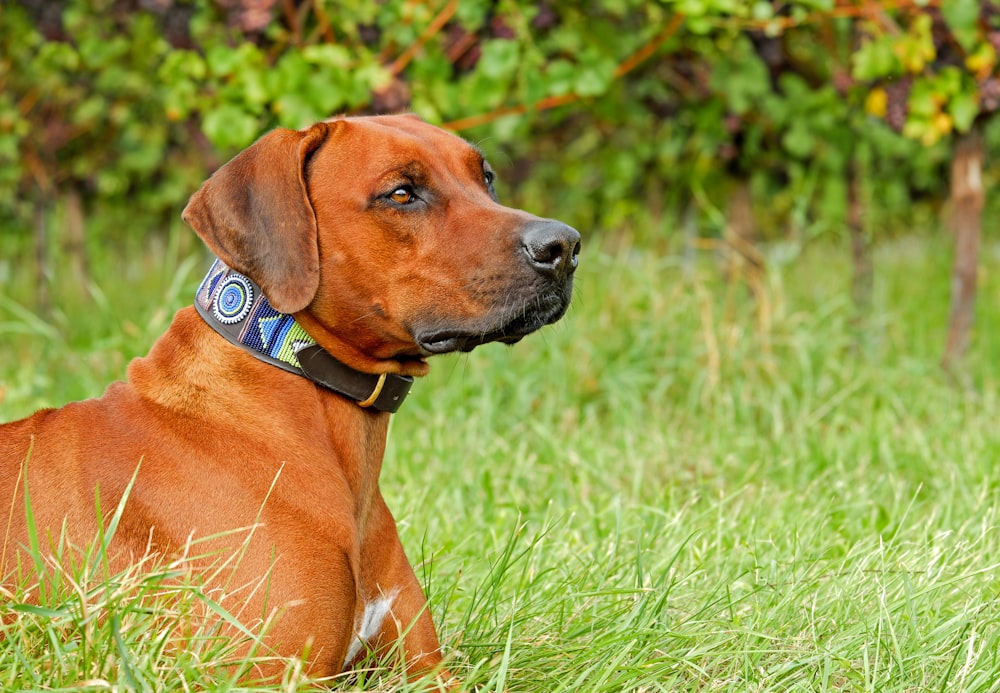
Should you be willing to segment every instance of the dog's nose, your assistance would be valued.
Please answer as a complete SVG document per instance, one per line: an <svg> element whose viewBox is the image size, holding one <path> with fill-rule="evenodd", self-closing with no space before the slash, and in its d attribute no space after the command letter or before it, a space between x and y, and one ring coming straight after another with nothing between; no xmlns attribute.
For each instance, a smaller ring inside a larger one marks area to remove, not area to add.
<svg viewBox="0 0 1000 693"><path fill-rule="evenodd" d="M540 273L566 277L577 268L581 236L574 228L555 220L544 219L530 223L523 232L521 238L522 246L530 264Z"/></svg>

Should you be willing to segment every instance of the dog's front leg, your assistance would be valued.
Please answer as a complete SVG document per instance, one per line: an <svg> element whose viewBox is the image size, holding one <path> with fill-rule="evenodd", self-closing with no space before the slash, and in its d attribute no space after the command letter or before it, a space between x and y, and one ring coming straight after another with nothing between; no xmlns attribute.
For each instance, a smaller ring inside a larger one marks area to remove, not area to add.
<svg viewBox="0 0 1000 693"><path fill-rule="evenodd" d="M399 539L394 519L378 493L373 504L371 519L362 544L361 569L362 596L364 607L357 629L357 637L349 652L347 665L369 653L385 655L398 646L408 672L416 674L427 672L440 666L442 659L440 646L422 589L407 559ZM450 673L442 669L437 677L445 680L453 678Z"/></svg>

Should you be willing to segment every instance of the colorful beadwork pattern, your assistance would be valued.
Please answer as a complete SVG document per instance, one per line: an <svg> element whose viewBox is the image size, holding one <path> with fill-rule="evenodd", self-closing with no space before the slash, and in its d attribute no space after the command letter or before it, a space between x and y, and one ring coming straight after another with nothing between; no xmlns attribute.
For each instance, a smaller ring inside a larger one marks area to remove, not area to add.
<svg viewBox="0 0 1000 693"><path fill-rule="evenodd" d="M220 287L213 302L212 310L216 318L224 324L235 324L244 319L250 311L253 303L254 293L249 281L240 274L231 274Z"/></svg>
<svg viewBox="0 0 1000 693"><path fill-rule="evenodd" d="M196 303L202 316L207 319L211 316L240 344L281 364L290 370L299 371L299 364L296 354L297 350L316 343L295 320L291 315L281 313L272 307L258 286L247 277L229 268L217 259L197 291Z"/></svg>
<svg viewBox="0 0 1000 693"><path fill-rule="evenodd" d="M302 368L298 356L305 347L313 347L316 343L295 320L292 315L281 313L270 304L260 287L251 279L233 270L217 259L198 288L195 303L196 311L211 327L228 341L243 348L261 360L298 375L354 401L360 406L386 412L396 412L409 392L414 378L392 374L374 374L357 371L338 361L320 348L310 348L306 362L308 371Z"/></svg>

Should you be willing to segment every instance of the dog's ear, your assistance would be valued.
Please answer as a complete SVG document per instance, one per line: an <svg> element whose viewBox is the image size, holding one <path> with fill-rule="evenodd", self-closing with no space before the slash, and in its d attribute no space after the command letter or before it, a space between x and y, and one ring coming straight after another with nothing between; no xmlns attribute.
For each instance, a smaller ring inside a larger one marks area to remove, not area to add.
<svg viewBox="0 0 1000 693"><path fill-rule="evenodd" d="M304 309L313 299L319 283L319 255L316 217L308 195L304 170L311 154L324 142L334 125L320 123L304 131L281 129L270 132L216 171L191 198L182 215L215 254L227 265L257 282L275 309L285 313L292 313Z"/></svg>

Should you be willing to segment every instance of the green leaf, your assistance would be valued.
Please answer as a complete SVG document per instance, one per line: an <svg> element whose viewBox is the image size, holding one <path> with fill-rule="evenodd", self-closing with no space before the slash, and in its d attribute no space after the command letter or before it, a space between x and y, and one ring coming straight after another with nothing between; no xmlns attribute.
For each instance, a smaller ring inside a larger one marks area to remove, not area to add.
<svg viewBox="0 0 1000 693"><path fill-rule="evenodd" d="M544 74L536 70L527 70L522 75L521 93L524 102L529 105L535 104L548 95L549 91L549 83Z"/></svg>
<svg viewBox="0 0 1000 693"><path fill-rule="evenodd" d="M519 63L519 44L512 40L495 39L486 43L482 47L482 55L479 62L479 68L483 75L498 80L510 78L516 71Z"/></svg>
<svg viewBox="0 0 1000 693"><path fill-rule="evenodd" d="M942 95L951 96L957 94L962 90L962 86L964 74L961 70L953 66L946 66L940 70L935 80L937 89Z"/></svg>
<svg viewBox="0 0 1000 693"><path fill-rule="evenodd" d="M317 66L346 71L352 67L354 62L350 52L346 47L333 44L308 45L301 50L302 56L307 62Z"/></svg>
<svg viewBox="0 0 1000 693"><path fill-rule="evenodd" d="M551 95L562 95L572 92L576 68L571 62L563 59L555 59L548 66L546 70L546 79L548 86L548 93Z"/></svg>
<svg viewBox="0 0 1000 693"><path fill-rule="evenodd" d="M901 72L901 64L894 51L890 37L880 37L876 39L864 42L852 56L852 74L857 80L867 81L897 75Z"/></svg>
<svg viewBox="0 0 1000 693"><path fill-rule="evenodd" d="M595 96L605 93L613 82L614 74L617 64L613 59L596 51L592 50L584 52L581 56L574 81L574 91L581 96Z"/></svg>
<svg viewBox="0 0 1000 693"><path fill-rule="evenodd" d="M274 110L278 117L279 122L282 126L294 129L303 127L327 115L322 107L316 104L311 97L315 94L307 94L293 89L278 98L274 105Z"/></svg>
<svg viewBox="0 0 1000 693"><path fill-rule="evenodd" d="M74 614L64 609L54 609L26 603L19 603L11 605L10 609L16 612L33 614L47 619L58 620L71 620Z"/></svg>
<svg viewBox="0 0 1000 693"><path fill-rule="evenodd" d="M804 159L811 155L815 146L816 142L815 138L805 125L800 121L796 121L787 132L782 139L783 147L793 156Z"/></svg>
<svg viewBox="0 0 1000 693"><path fill-rule="evenodd" d="M606 92L611 82L608 75L602 71L589 67L585 67L580 69L574 82L574 91L581 96L597 96Z"/></svg>
<svg viewBox="0 0 1000 693"><path fill-rule="evenodd" d="M223 149L241 148L250 144L258 133L258 123L256 118L239 107L232 104L222 103L206 113L202 122L203 131L216 147Z"/></svg>
<svg viewBox="0 0 1000 693"><path fill-rule="evenodd" d="M967 53L973 52L979 39L978 24L980 9L980 0L948 0L940 4L940 11L949 27L952 33Z"/></svg>
<svg viewBox="0 0 1000 693"><path fill-rule="evenodd" d="M714 91L720 93L728 109L737 114L743 114L759 106L760 102L771 90L770 76L765 65L754 53L748 41L738 43L732 50L739 55L732 60L724 60L717 63L711 74L711 86Z"/></svg>
<svg viewBox="0 0 1000 693"><path fill-rule="evenodd" d="M206 60L210 71L214 76L222 77L236 74L245 66L262 62L262 57L257 47L249 43L244 43L234 49L224 45L215 45L207 51Z"/></svg>
<svg viewBox="0 0 1000 693"><path fill-rule="evenodd" d="M699 17L707 13L708 3L706 0L677 0L676 5L677 11L689 18Z"/></svg>
<svg viewBox="0 0 1000 693"><path fill-rule="evenodd" d="M977 92L972 91L970 92L963 92L953 97L949 103L948 109L954 121L954 126L956 130L963 133L968 131L979 113L979 97Z"/></svg>
<svg viewBox="0 0 1000 693"><path fill-rule="evenodd" d="M934 84L926 80L920 80L915 82L909 96L908 103L908 109L910 116L926 119L933 117L940 110L939 106L940 98L939 93L935 88Z"/></svg>
<svg viewBox="0 0 1000 693"><path fill-rule="evenodd" d="M393 77L386 67L376 62L367 62L351 70L351 76L356 83L363 85L370 90L374 90L386 87L392 83Z"/></svg>
<svg viewBox="0 0 1000 693"><path fill-rule="evenodd" d="M182 50L173 50L166 55L158 71L159 78L165 82L172 83L184 80L203 80L206 74L206 67L204 59L194 51Z"/></svg>
<svg viewBox="0 0 1000 693"><path fill-rule="evenodd" d="M757 0L752 4L751 13L752 18L759 21L770 19L774 16L774 7L773 3L766 0Z"/></svg>

